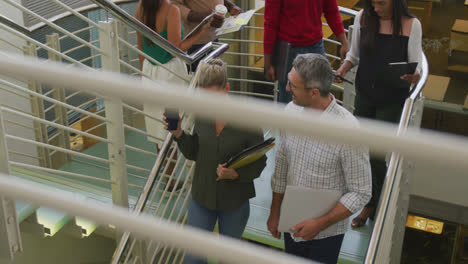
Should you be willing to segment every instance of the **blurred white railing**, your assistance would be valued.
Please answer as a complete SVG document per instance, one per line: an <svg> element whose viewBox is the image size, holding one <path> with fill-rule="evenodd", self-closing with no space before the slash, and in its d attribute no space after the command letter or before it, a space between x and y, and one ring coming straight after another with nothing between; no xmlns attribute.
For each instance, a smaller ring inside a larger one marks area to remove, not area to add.
<svg viewBox="0 0 468 264"><path fill-rule="evenodd" d="M278 107L264 101L254 100L247 101L236 98L226 98L200 90L200 96L188 95L180 90L142 84L115 74L84 71L77 69L67 69L55 64L30 61L21 61L19 57L0 61L0 71L4 74L24 78L26 77L56 85L64 84L77 89L98 91L111 96L126 97L133 101L150 102L165 106L178 107L194 113L201 117L211 118L218 117L233 123L248 127L255 126L271 127L287 130L295 133L314 136L340 143L351 144L368 145L371 149L382 153L391 152L396 152L412 160L425 160L429 159L436 163L459 168L467 168L466 160L468 159L468 143L462 138L439 133L407 129L399 135L393 133L396 126L363 120L361 128L352 127L347 124L319 118L320 114L313 111L308 111L298 114L285 113ZM129 95L127 91L131 88L133 92Z"/></svg>

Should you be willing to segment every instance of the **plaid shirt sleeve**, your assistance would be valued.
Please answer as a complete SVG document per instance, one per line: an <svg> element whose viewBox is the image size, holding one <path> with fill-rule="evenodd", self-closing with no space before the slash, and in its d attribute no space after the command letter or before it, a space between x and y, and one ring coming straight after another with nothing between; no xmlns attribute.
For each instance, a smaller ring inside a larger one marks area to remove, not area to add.
<svg viewBox="0 0 468 264"><path fill-rule="evenodd" d="M281 132L280 137L280 142L276 151L275 169L271 179L271 183L272 191L278 193L284 193L286 189L287 181L288 166L288 162L286 144L286 138L284 132Z"/></svg>
<svg viewBox="0 0 468 264"><path fill-rule="evenodd" d="M370 200L372 192L372 183L368 149L364 147L358 147L345 145L342 149L340 157L343 171L344 173L346 185L346 190L340 201L348 210L354 213L364 207Z"/></svg>

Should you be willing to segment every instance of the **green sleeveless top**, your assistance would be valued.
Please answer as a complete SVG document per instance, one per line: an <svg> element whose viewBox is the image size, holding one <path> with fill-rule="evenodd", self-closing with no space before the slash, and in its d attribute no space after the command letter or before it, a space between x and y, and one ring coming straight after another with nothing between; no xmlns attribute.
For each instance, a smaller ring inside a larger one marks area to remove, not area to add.
<svg viewBox="0 0 468 264"><path fill-rule="evenodd" d="M158 45L157 45L152 42L148 43L147 39L143 36L143 52L159 62L163 64L164 64L170 61L173 57L170 53L166 51ZM163 38L168 39L168 34L166 29L164 29L160 34ZM168 9L165 17L165 21L164 28L166 28L167 20L167 16L172 4L171 5ZM184 33L184 28L182 24L181 26L181 39L183 39ZM156 65L156 64L149 60L148 60L151 64Z"/></svg>

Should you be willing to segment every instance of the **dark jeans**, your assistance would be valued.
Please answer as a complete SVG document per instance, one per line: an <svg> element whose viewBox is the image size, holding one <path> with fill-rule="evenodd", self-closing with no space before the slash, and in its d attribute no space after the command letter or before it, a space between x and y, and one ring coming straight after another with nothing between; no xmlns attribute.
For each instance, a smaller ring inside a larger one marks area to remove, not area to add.
<svg viewBox="0 0 468 264"><path fill-rule="evenodd" d="M336 264L338 261L340 251L342 243L344 238L344 234L330 237L322 239L300 242L295 242L289 233L284 233L285 248L287 253L322 263L329 264Z"/></svg>
<svg viewBox="0 0 468 264"><path fill-rule="evenodd" d="M192 65L187 65L188 72L195 72L200 62L205 56L202 56L199 60L195 61ZM189 55L193 53L205 45L206 44L195 44L190 48L188 49L187 54L189 54ZM214 42L218 42L218 39L216 39L212 41Z"/></svg>
<svg viewBox="0 0 468 264"><path fill-rule="evenodd" d="M368 99L362 96L357 92L355 100L355 110L354 115L360 117L372 119L394 123L398 123L400 119L404 102L399 102L391 104L379 105L375 104ZM386 174L387 168L385 157L376 157L371 155L370 160L372 179L372 196L370 201L365 207L373 207L377 206Z"/></svg>
<svg viewBox="0 0 468 264"><path fill-rule="evenodd" d="M235 238L241 238L246 226L250 213L250 205L248 200L237 209L231 210L211 210L199 204L190 197L189 205L187 225L211 232L214 228L217 220L220 234ZM206 259L202 259L192 255L186 254L184 262L186 264L203 264L207 263Z"/></svg>
<svg viewBox="0 0 468 264"><path fill-rule="evenodd" d="M320 41L310 46L298 47L300 46L291 46L289 53L288 64L287 69L286 76L277 76L278 80L278 86L279 92L278 97L278 101L286 104L292 101L292 94L286 91L287 78L287 74L291 70L293 62L297 55L302 54L310 53L314 53L321 54L325 56L325 52L323 44L323 40Z"/></svg>

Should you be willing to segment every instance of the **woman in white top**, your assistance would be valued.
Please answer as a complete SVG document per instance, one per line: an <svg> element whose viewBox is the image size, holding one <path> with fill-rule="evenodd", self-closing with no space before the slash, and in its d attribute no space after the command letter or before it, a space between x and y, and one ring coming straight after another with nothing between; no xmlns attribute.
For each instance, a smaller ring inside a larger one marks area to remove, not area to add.
<svg viewBox="0 0 468 264"><path fill-rule="evenodd" d="M417 83L420 78L420 70L422 58L421 35L421 23L409 12L405 0L366 0L364 9L355 17L351 48L343 64L337 71L337 75L343 77L352 67L359 65L355 83L356 87L355 115L362 117L397 123L400 118L405 99L408 97L411 83ZM373 217L387 169L384 157L370 157L373 186L372 198L368 205L364 208L359 216L353 219L352 226L359 227L364 225L368 217ZM392 74L388 74L388 64L395 62L418 62L418 67L414 73L395 78Z"/></svg>

